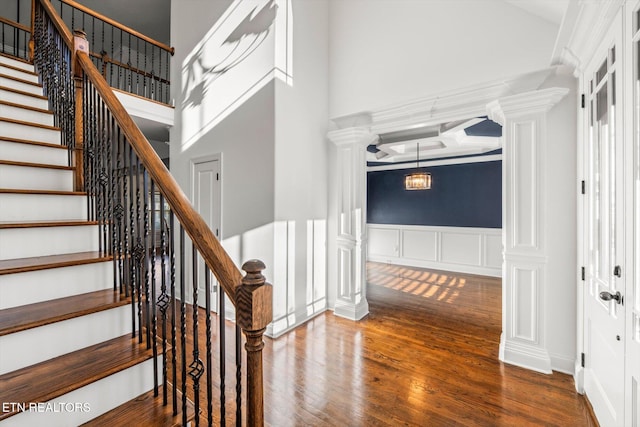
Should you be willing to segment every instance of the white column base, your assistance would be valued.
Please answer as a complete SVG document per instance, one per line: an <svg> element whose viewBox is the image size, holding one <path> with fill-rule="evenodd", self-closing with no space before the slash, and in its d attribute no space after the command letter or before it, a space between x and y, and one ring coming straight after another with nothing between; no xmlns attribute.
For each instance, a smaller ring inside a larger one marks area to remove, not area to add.
<svg viewBox="0 0 640 427"><path fill-rule="evenodd" d="M499 359L503 362L522 367L528 369L547 374L552 374L551 363L551 359L547 351L542 348L529 345L519 342L506 340L503 332L501 336L499 351Z"/></svg>
<svg viewBox="0 0 640 427"><path fill-rule="evenodd" d="M369 312L369 308L367 300L363 298L360 302L356 304L348 301L337 299L334 310L334 314L340 317L355 321L360 320L366 316Z"/></svg>

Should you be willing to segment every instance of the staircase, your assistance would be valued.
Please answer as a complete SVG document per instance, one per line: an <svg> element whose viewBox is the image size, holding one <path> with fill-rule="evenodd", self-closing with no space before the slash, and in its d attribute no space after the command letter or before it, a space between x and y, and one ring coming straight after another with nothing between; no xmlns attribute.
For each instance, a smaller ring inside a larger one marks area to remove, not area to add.
<svg viewBox="0 0 640 427"><path fill-rule="evenodd" d="M73 169L69 166L68 151L61 143L61 130L53 126L53 118L32 65L0 54L0 406L0 427L11 426L135 425L164 426L180 425L182 415L172 416L171 405L162 406L162 398L153 396L153 356L151 350L132 336L131 301L114 289L112 258L98 252L98 224L87 220L87 202L85 193L73 191ZM195 414L190 406L189 422Z"/></svg>

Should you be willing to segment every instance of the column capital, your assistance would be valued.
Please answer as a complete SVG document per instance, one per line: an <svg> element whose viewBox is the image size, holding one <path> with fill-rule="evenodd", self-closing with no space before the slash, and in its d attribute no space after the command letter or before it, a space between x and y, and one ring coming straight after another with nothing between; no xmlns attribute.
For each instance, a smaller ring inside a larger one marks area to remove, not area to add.
<svg viewBox="0 0 640 427"><path fill-rule="evenodd" d="M371 132L369 128L361 127L353 127L331 131L327 133L328 139L337 146L351 145L353 144L367 146L377 141L379 137L377 134Z"/></svg>
<svg viewBox="0 0 640 427"><path fill-rule="evenodd" d="M487 114L490 119L504 126L507 118L518 116L549 112L570 90L567 88L563 88L553 87L555 88L542 89L511 96L501 98L491 102L486 105Z"/></svg>

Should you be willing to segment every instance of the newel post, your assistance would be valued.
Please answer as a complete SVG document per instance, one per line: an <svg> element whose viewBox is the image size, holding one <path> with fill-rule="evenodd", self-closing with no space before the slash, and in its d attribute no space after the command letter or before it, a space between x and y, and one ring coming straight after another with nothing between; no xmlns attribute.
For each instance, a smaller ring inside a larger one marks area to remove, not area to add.
<svg viewBox="0 0 640 427"><path fill-rule="evenodd" d="M84 31L76 29L74 32L74 55L73 68L75 96L75 142L73 150L72 160L74 168L74 183L75 191L84 191L84 178L83 149L84 143L83 120L83 70L75 58L77 58L77 52L82 51L89 54L88 40Z"/></svg>
<svg viewBox="0 0 640 427"><path fill-rule="evenodd" d="M246 337L245 349L247 353L247 426L264 426L263 388L262 350L264 346L263 335L267 326L272 320L272 287L261 273L267 267L261 260L251 260L244 263L242 268L246 273L241 284L236 290L237 312L237 321Z"/></svg>

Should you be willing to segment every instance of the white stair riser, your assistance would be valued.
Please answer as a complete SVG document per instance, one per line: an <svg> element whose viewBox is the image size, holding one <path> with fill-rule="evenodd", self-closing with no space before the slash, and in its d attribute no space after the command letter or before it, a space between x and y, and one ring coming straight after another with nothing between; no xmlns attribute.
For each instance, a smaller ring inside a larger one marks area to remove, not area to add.
<svg viewBox="0 0 640 427"><path fill-rule="evenodd" d="M17 93L4 89L0 87L0 97L3 101L10 102L31 107L44 109L48 109L48 101L45 99Z"/></svg>
<svg viewBox="0 0 640 427"><path fill-rule="evenodd" d="M42 95L43 91L42 87L38 86L29 83L13 80L15 79L10 78L0 75L0 86L10 87L11 88L32 94L37 95Z"/></svg>
<svg viewBox="0 0 640 427"><path fill-rule="evenodd" d="M65 149L60 149L53 147L49 147L32 144L22 143L0 140L0 158L4 160L39 163L61 166L68 166L68 151Z"/></svg>
<svg viewBox="0 0 640 427"><path fill-rule="evenodd" d="M87 203L86 196L62 195L20 194L0 193L0 221L20 222L25 221L72 220L86 220L87 216Z"/></svg>
<svg viewBox="0 0 640 427"><path fill-rule="evenodd" d="M17 123L7 122L0 122L0 136L11 138L56 144L61 144L61 134L59 130L44 128Z"/></svg>
<svg viewBox="0 0 640 427"><path fill-rule="evenodd" d="M99 228L96 224L87 226L63 226L5 229L0 229L0 260L43 256L91 251L97 251L99 240Z"/></svg>
<svg viewBox="0 0 640 427"><path fill-rule="evenodd" d="M18 78L24 80L35 83L39 83L38 76L27 71L21 71L14 68L5 67L1 62L0 64L0 74L8 75L9 76Z"/></svg>
<svg viewBox="0 0 640 427"><path fill-rule="evenodd" d="M53 126L54 122L52 114L32 110L3 104L0 104L0 117L40 124L49 126Z"/></svg>
<svg viewBox="0 0 640 427"><path fill-rule="evenodd" d="M73 182L74 178L72 170L66 170L25 166L8 165L0 164L0 188L11 189L40 190L73 191Z"/></svg>
<svg viewBox="0 0 640 427"><path fill-rule="evenodd" d="M23 70L31 72L34 72L34 65L30 64L0 55L0 64L4 64L23 69Z"/></svg>
<svg viewBox="0 0 640 427"><path fill-rule="evenodd" d="M27 411L13 416L0 423L3 427L20 426L18 427L32 426L63 427L80 425L109 411L140 395L145 393L153 388L153 359L148 360L54 399L48 402L54 404L79 403L86 404L90 411L56 412L58 413L47 412ZM159 366L161 366L161 356L155 358ZM158 381L161 382L159 369ZM132 420L132 426L136 422Z"/></svg>
<svg viewBox="0 0 640 427"><path fill-rule="evenodd" d="M113 288L113 262L103 262L55 268L4 275L0 276L0 310L13 307L97 291Z"/></svg>
<svg viewBox="0 0 640 427"><path fill-rule="evenodd" d="M121 336L131 332L131 309L130 304L120 307L66 320L0 337L0 348L12 350L10 351L3 351L0 360L0 375L38 363L49 359Z"/></svg>

